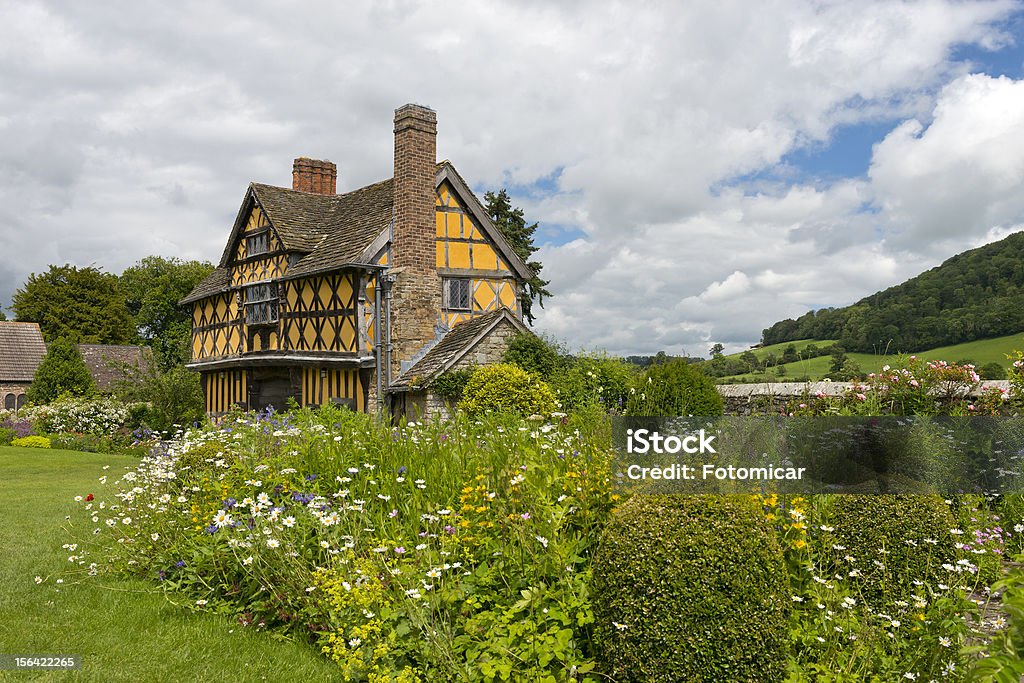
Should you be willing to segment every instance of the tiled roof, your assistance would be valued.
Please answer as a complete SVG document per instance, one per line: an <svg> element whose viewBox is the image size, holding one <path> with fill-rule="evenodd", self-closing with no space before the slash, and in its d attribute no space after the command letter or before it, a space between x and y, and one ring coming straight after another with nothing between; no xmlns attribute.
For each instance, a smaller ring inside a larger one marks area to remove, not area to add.
<svg viewBox="0 0 1024 683"><path fill-rule="evenodd" d="M46 352L46 347L38 323L0 321L0 382L31 382L37 368Z"/></svg>
<svg viewBox="0 0 1024 683"><path fill-rule="evenodd" d="M147 347L138 346L79 344L77 347L99 390L104 391L111 389L114 383L120 380L127 379L131 377L130 368L136 368L144 372L152 366L153 360L152 350ZM125 372L126 366L129 372Z"/></svg>
<svg viewBox="0 0 1024 683"><path fill-rule="evenodd" d="M195 288L183 299L178 304L187 304L213 295L228 289L230 284L230 275L227 268L217 267L213 272L197 284Z"/></svg>
<svg viewBox="0 0 1024 683"><path fill-rule="evenodd" d="M499 308L456 325L417 362L392 383L391 390L401 391L423 387L457 361L504 319L508 320L519 329L527 329L507 308Z"/></svg>

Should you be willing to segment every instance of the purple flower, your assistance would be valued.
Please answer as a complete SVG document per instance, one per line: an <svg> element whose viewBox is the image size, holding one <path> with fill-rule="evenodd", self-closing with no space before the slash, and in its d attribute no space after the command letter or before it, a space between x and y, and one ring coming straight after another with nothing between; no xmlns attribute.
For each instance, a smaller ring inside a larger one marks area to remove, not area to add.
<svg viewBox="0 0 1024 683"><path fill-rule="evenodd" d="M407 470L406 465L405 467L404 465L399 467L397 472L400 476L405 474Z"/></svg>
<svg viewBox="0 0 1024 683"><path fill-rule="evenodd" d="M399 513L398 513L397 509L393 509L389 514L389 518L393 518L397 517Z"/></svg>
<svg viewBox="0 0 1024 683"><path fill-rule="evenodd" d="M450 525L445 525L444 530L445 532L450 535L454 535L456 532L456 528Z"/></svg>
<svg viewBox="0 0 1024 683"><path fill-rule="evenodd" d="M305 477L306 482L311 482L315 480L318 476L315 474L310 474Z"/></svg>
<svg viewBox="0 0 1024 683"><path fill-rule="evenodd" d="M531 517L530 513L526 512L520 515L521 519L525 520L529 520Z"/></svg>
<svg viewBox="0 0 1024 683"><path fill-rule="evenodd" d="M400 555L405 553L406 551L404 547L403 546L399 546L394 549L395 553Z"/></svg>
<svg viewBox="0 0 1024 683"><path fill-rule="evenodd" d="M176 562L174 566L178 568L184 567L186 564L184 560L180 560Z"/></svg>
<svg viewBox="0 0 1024 683"><path fill-rule="evenodd" d="M234 507L237 503L236 499L230 497L222 501L222 506L223 504L224 509L228 510Z"/></svg>

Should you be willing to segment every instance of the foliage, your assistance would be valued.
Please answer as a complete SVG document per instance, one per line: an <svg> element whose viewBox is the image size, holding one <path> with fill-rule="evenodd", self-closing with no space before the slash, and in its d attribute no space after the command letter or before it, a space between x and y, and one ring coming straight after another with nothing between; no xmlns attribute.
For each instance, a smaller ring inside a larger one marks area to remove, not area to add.
<svg viewBox="0 0 1024 683"><path fill-rule="evenodd" d="M972 661L971 680L984 682L1019 681L1024 677L1024 573L1019 565L1012 568L1006 577L992 586L992 590L1001 594L1001 608L1009 617L1007 628L997 630L986 647L974 647L973 652L984 655Z"/></svg>
<svg viewBox="0 0 1024 683"><path fill-rule="evenodd" d="M539 275L544 266L537 260L530 258L538 249L533 242L538 223L527 225L522 208L513 208L505 188L497 192L486 192L484 198L487 212L515 252L532 271L534 276L526 282L526 286L520 296L520 305L525 319L532 324L535 319L531 309L535 299L542 308L545 297L550 297L551 293L547 288L549 281L542 279Z"/></svg>
<svg viewBox="0 0 1024 683"><path fill-rule="evenodd" d="M30 413L40 431L50 433L68 433L87 434L97 436L112 436L125 426L130 414L128 406L117 400L106 398L88 398L65 396L47 405L36 408Z"/></svg>
<svg viewBox="0 0 1024 683"><path fill-rule="evenodd" d="M0 428L9 429L14 432L14 437L19 437L28 436L34 433L31 417L33 411L32 408L23 408L17 415L14 411L0 410Z"/></svg>
<svg viewBox="0 0 1024 683"><path fill-rule="evenodd" d="M287 637L313 641L339 666L339 678L373 681L595 681L589 634L594 621L589 602L590 556L617 496L611 492L610 439L569 416L550 422L495 415L394 427L332 405L282 416L269 413L229 414L221 424L187 430L116 481L113 476L95 496L79 497L82 510L73 523L81 530L74 555L83 568L65 575L83 580L111 571L149 578L168 591L172 600L235 618L240 628L271 629Z"/></svg>
<svg viewBox="0 0 1024 683"><path fill-rule="evenodd" d="M23 286L14 293L11 307L19 321L38 323L46 340L51 341L61 338L66 338L76 343L117 344L131 344L137 339L118 278L95 267L78 268L70 265L58 266L51 265L46 273L31 274Z"/></svg>
<svg viewBox="0 0 1024 683"><path fill-rule="evenodd" d="M81 355L75 345L68 338L59 338L48 345L47 351L35 374L32 384L27 393L28 400L34 403L47 403L56 399L61 395L86 396L96 392L95 383Z"/></svg>
<svg viewBox="0 0 1024 683"><path fill-rule="evenodd" d="M843 571L856 570L862 577L862 596L870 605L879 607L888 601L908 597L913 591L912 579L935 574L942 565L951 563L955 557L953 536L950 530L955 528L955 522L947 505L941 497L918 495L841 495L833 504L830 521L836 528L836 539L854 559L843 563Z"/></svg>
<svg viewBox="0 0 1024 683"><path fill-rule="evenodd" d="M18 438L16 433L13 429L5 427L0 427L0 446L9 446L15 438Z"/></svg>
<svg viewBox="0 0 1024 683"><path fill-rule="evenodd" d="M48 449L51 448L50 439L44 436L32 435L33 436L22 437L13 439L10 445L15 447L34 448Z"/></svg>
<svg viewBox="0 0 1024 683"><path fill-rule="evenodd" d="M462 398L466 385L476 369L474 368L464 368L460 369L447 371L432 381L431 387L435 393L449 401L454 402L458 402Z"/></svg>
<svg viewBox="0 0 1024 683"><path fill-rule="evenodd" d="M506 363L500 363L482 367L475 371L466 384L458 408L470 415L479 415L487 411L504 412L525 416L537 414L548 415L556 409L556 401L550 386L530 373L517 366Z"/></svg>
<svg viewBox="0 0 1024 683"><path fill-rule="evenodd" d="M1019 403L1024 403L1024 352L1016 351L1011 359L1012 363L1011 367L1007 374L1011 386L1010 393L1013 399Z"/></svg>
<svg viewBox="0 0 1024 683"><path fill-rule="evenodd" d="M600 661L608 667L607 674L617 681L673 681L689 680L778 681L784 677L787 657L786 627L789 609L789 588L782 554L770 527L764 522L759 506L745 497L638 495L625 504L609 522L594 561L592 585L596 643Z"/></svg>
<svg viewBox="0 0 1024 683"><path fill-rule="evenodd" d="M149 256L123 271L119 279L126 299L126 306L139 337L144 343L154 348L159 364L164 370L183 365L188 361L190 352L191 313L178 305L179 301L192 291L195 286L215 269L211 263Z"/></svg>
<svg viewBox="0 0 1024 683"><path fill-rule="evenodd" d="M663 416L684 415L705 416L722 415L725 406L712 380L702 373L700 369L682 359L675 359L664 363L652 365L639 379L638 384L631 388L625 411L631 415L650 415Z"/></svg>
<svg viewBox="0 0 1024 683"><path fill-rule="evenodd" d="M990 362L978 368L978 373L981 378L985 380L1003 380L1007 378L1006 369L1000 363L994 362Z"/></svg>
<svg viewBox="0 0 1024 683"><path fill-rule="evenodd" d="M632 367L617 359L600 354L590 354L572 359L561 368L551 375L549 381L562 408L566 410L576 410L587 406L598 405L602 406L607 410L622 412L629 397L629 390L634 382L636 373Z"/></svg>
<svg viewBox="0 0 1024 683"><path fill-rule="evenodd" d="M79 452L96 453L115 453L140 457L146 455L150 447L150 443L137 441L133 436L122 433L110 435L103 435L68 433L61 433L49 436L52 448Z"/></svg>
<svg viewBox="0 0 1024 683"><path fill-rule="evenodd" d="M554 341L529 332L522 332L515 335L511 340L502 358L503 362L516 365L525 370L543 377L548 377L563 365L563 359L558 346Z"/></svg>
<svg viewBox="0 0 1024 683"><path fill-rule="evenodd" d="M152 429L163 432L171 431L177 424L185 426L205 420L205 407L199 374L179 366L168 369L150 368L143 370L136 370L133 375L115 386L115 394L125 402L145 403L148 407L141 420Z"/></svg>
<svg viewBox="0 0 1024 683"><path fill-rule="evenodd" d="M765 345L803 339L838 339L848 351L881 352L888 348L904 352L931 348L1014 333L1024 329L1024 233L1018 232L1002 240L954 256L941 265L898 285L867 297L848 307L811 311L795 320L789 319L778 322L763 331L762 341Z"/></svg>

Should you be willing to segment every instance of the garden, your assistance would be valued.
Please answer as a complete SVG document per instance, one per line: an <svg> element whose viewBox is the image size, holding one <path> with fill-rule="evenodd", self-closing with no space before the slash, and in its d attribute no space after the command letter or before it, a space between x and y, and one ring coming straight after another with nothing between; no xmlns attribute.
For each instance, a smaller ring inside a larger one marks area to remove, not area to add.
<svg viewBox="0 0 1024 683"><path fill-rule="evenodd" d="M63 568L17 579L37 590L70 589L119 578L163 595L181 609L229 621L233 630L260 633L319 651L345 681L919 681L1018 680L1024 671L1024 570L1015 558L1024 551L1024 496L981 491L958 495L658 495L625 490L614 465L610 415L715 414L723 407L710 381L682 362L664 362L638 375L607 358L587 357L547 371L548 386L535 374L545 355L513 348L509 362L447 380L457 408L452 419L391 423L340 408L233 414L169 434L136 434L144 458L121 458L75 491L66 526ZM786 409L791 415L1012 415L1024 406L1024 357L1017 356L1009 389L977 396L974 368L904 358L840 396L805 396ZM120 406L63 408L58 404L18 418L18 439L43 439L111 417L107 432L122 430L131 419ZM63 422L74 412L83 422Z"/></svg>

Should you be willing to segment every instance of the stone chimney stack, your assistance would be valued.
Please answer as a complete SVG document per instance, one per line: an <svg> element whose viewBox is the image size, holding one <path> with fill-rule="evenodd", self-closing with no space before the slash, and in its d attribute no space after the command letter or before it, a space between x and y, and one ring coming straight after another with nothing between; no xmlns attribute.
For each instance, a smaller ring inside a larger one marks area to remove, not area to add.
<svg viewBox="0 0 1024 683"><path fill-rule="evenodd" d="M293 161L293 190L324 195L336 195L337 170L335 163L325 160L317 160L304 157L299 157Z"/></svg>
<svg viewBox="0 0 1024 683"><path fill-rule="evenodd" d="M394 126L394 222L391 263L395 279L392 292L392 377L397 377L401 370L401 363L410 361L436 338L441 317L441 283L436 266L435 178L436 172L436 112L420 105L406 104L395 111Z"/></svg>

